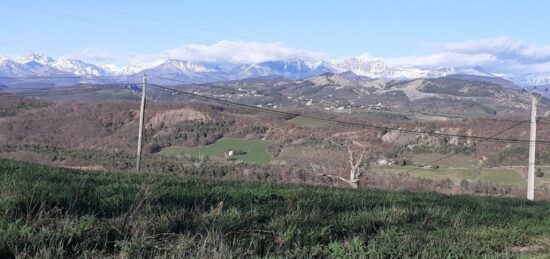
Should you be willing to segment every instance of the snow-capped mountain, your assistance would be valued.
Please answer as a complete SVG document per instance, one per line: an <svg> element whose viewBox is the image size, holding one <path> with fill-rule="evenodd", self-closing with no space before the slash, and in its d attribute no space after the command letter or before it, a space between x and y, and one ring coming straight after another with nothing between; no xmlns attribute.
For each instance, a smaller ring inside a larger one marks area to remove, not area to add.
<svg viewBox="0 0 550 259"><path fill-rule="evenodd" d="M475 67L445 67L437 69L436 72L437 76L442 77L440 76L459 75L469 75L474 76L493 77L497 77L493 74L485 71L482 67L478 66L473 66Z"/></svg>
<svg viewBox="0 0 550 259"><path fill-rule="evenodd" d="M220 68L215 65L192 63L185 61L173 59L170 59L156 66L140 71L139 74L146 74L152 76L173 78L179 80L183 80L191 82L209 82L225 80L227 79L227 75Z"/></svg>
<svg viewBox="0 0 550 259"><path fill-rule="evenodd" d="M396 70L385 63L379 60L372 60L360 57L355 58L346 59L339 61L332 61L332 67L339 73L350 71L357 75L361 76L365 76L371 78L387 78L396 76L397 72Z"/></svg>
<svg viewBox="0 0 550 259"><path fill-rule="evenodd" d="M372 78L397 79L429 78L446 76L456 74L468 74L472 75L493 77L494 75L486 72L480 67L462 67L458 68L454 67L430 68L424 68L412 66L394 65L390 65L380 60L374 60L362 57L358 57L337 61L333 61L332 65L336 70L336 72L342 73L348 71L352 72L357 75Z"/></svg>
<svg viewBox="0 0 550 259"><path fill-rule="evenodd" d="M301 79L320 75L324 73L334 73L346 75L357 80L376 79L405 79L428 78L463 75L462 78L470 78L474 76L488 78L499 78L498 74L489 73L479 66L469 67L423 67L404 65L394 65L364 56L339 60L330 60L308 61L296 59L288 60L276 60L250 64L219 64L211 62L191 62L175 59L162 60L152 63L135 63L120 67L112 65L98 65L80 60L62 57L57 59L50 58L40 53L32 52L23 56L12 58L0 56L0 76L8 77L19 76L108 76L122 76L121 80L126 80L144 73L153 76L171 77L192 82L210 82L269 76L282 76L289 79ZM508 78L521 85L550 85L550 74L528 74ZM88 82L93 79L87 78Z"/></svg>
<svg viewBox="0 0 550 259"><path fill-rule="evenodd" d="M0 61L0 75L5 76L41 76L64 75L73 75L82 76L86 75L101 76L109 74L107 71L93 64L79 60L66 58L62 57L56 60L45 56L44 54L31 52L31 53L12 59L7 58Z"/></svg>
<svg viewBox="0 0 550 259"><path fill-rule="evenodd" d="M209 66L200 64L192 63L186 61L174 59L169 59L159 65L145 70L150 72L148 73L153 73L153 71L157 71L169 74L183 74L204 73L208 73L221 72L217 67L213 66Z"/></svg>
<svg viewBox="0 0 550 259"><path fill-rule="evenodd" d="M47 57L42 53L31 52L25 55L21 56L19 56L13 60L17 62L24 65L34 66L41 65L47 65L52 63L56 61L53 58Z"/></svg>
<svg viewBox="0 0 550 259"><path fill-rule="evenodd" d="M270 61L254 64L240 65L233 69L230 74L234 79L238 79L256 77L274 75L281 75L290 79L299 79L319 75L323 73L335 71L334 69L326 63L322 61L318 62L309 62L301 60L291 60L287 61Z"/></svg>
<svg viewBox="0 0 550 259"><path fill-rule="evenodd" d="M100 67L90 63L87 63L83 61L75 59L70 59L62 57L56 60L55 62L51 63L51 66L61 71L67 72L79 76L89 75L96 76L100 76L109 75L109 72Z"/></svg>
<svg viewBox="0 0 550 259"><path fill-rule="evenodd" d="M397 79L407 79L418 78L433 77L433 71L411 66L410 67L400 66L392 66L380 60L374 60L362 57L356 57L332 62L332 67L339 73L350 71L357 75L372 78Z"/></svg>
<svg viewBox="0 0 550 259"><path fill-rule="evenodd" d="M269 67L263 66L259 64L246 64L244 65L240 65L234 68L231 72L231 74L235 75L235 79L244 78L249 78L265 76L274 74L273 73L273 72Z"/></svg>
<svg viewBox="0 0 550 259"><path fill-rule="evenodd" d="M11 59L7 58L0 60L0 76L23 76L27 75L28 71L26 67L19 63Z"/></svg>
<svg viewBox="0 0 550 259"><path fill-rule="evenodd" d="M147 69L154 67L159 64L149 63L133 63L131 64L126 66L120 67L110 64L101 66L104 70L108 71L110 74L115 75L132 75L140 72Z"/></svg>

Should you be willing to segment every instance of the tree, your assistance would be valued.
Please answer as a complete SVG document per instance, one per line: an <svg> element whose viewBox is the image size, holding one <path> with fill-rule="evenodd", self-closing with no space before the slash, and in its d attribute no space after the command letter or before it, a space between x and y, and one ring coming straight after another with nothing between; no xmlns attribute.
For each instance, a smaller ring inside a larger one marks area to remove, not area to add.
<svg viewBox="0 0 550 259"><path fill-rule="evenodd" d="M350 166L350 172L348 182L354 189L358 187L359 178L362 173L362 167L366 160L367 146L358 142L352 142L352 144L347 144L346 147L348 154L348 162ZM358 148L354 148L354 144L358 146Z"/></svg>
<svg viewBox="0 0 550 259"><path fill-rule="evenodd" d="M358 188L359 179L362 174L363 173L368 156L369 146L368 146L357 141L341 140L330 140L331 143L336 146L335 151L341 152L344 154L335 154L335 157L341 158L343 159L333 159L327 167L326 163L314 163L310 160L310 165L313 171L318 174L327 177L341 181L349 185L353 188ZM347 176L340 176L342 167L348 170Z"/></svg>

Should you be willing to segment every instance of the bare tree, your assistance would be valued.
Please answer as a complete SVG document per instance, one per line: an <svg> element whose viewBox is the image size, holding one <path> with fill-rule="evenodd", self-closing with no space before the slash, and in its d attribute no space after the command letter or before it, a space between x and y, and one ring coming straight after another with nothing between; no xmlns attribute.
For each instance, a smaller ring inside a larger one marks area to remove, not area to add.
<svg viewBox="0 0 550 259"><path fill-rule="evenodd" d="M345 149L345 153L334 156L336 157L330 161L326 161L330 164L325 163L315 163L310 160L310 166L314 172L322 176L327 177L341 181L349 185L353 188L358 188L359 179L363 172L365 167L364 166L368 158L368 146L357 141L330 140L330 142L340 148ZM347 177L340 176L343 168L347 168L349 173Z"/></svg>
<svg viewBox="0 0 550 259"><path fill-rule="evenodd" d="M350 172L348 182L354 189L358 187L359 178L361 175L363 166L366 160L367 146L358 142L354 141L350 144L345 145L348 153L348 160L350 167ZM358 146L358 148L354 148L354 146Z"/></svg>

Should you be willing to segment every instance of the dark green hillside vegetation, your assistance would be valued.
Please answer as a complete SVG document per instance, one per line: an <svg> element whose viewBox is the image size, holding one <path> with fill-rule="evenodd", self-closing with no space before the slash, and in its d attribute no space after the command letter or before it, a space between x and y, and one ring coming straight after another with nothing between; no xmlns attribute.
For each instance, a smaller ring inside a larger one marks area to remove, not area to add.
<svg viewBox="0 0 550 259"><path fill-rule="evenodd" d="M337 258L398 258L416 256L431 258L458 257L462 258L540 256L550 254L550 203L486 197L449 196L432 193L411 193L345 189L205 180L172 176L89 172L48 167L4 160L0 160L0 256L7 256L51 258L78 257L96 258L101 257L139 258L143 257L210 258L260 257Z"/></svg>

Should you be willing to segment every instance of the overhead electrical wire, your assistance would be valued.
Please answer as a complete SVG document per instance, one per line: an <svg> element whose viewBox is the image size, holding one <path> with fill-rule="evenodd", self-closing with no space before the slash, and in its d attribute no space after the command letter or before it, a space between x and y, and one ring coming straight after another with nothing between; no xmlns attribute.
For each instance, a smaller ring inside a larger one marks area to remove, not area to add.
<svg viewBox="0 0 550 259"><path fill-rule="evenodd" d="M96 87L77 89L58 90L48 91L32 91L22 92L4 93L0 93L0 97L28 97L49 96L60 95L85 93L94 92L113 90L121 90L126 88L119 86L103 86L101 87Z"/></svg>
<svg viewBox="0 0 550 259"><path fill-rule="evenodd" d="M195 40L201 42L210 44L219 43L198 38L176 34L166 33L149 30L139 27L121 24L116 24L96 19L86 18L54 12L47 10L41 10L36 8L4 2L3 4L8 7L15 9L37 13L43 15L66 19L87 23L109 27L115 27L126 30L174 39L178 39ZM93 5L78 3L78 2L66 0L68 2L79 5L86 5L90 7L107 11L145 19L153 20L159 22L176 25L180 25L180 24L162 19L140 15L130 13L118 10L110 9ZM224 47L246 51L266 54L279 55L280 53L273 52L268 50L246 47L229 43L224 43L219 47ZM199 28L202 30L207 30L212 32L221 33L221 32L204 28Z"/></svg>
<svg viewBox="0 0 550 259"><path fill-rule="evenodd" d="M103 75L99 76L93 75L68 75L64 76L0 76L0 79L86 79L107 78L126 78L131 77L133 76L123 75Z"/></svg>
<svg viewBox="0 0 550 259"><path fill-rule="evenodd" d="M155 17L132 13L125 11L103 7L103 6L94 5L87 3L83 3L78 1L64 0L62 1L81 6L88 8L92 8L116 14L119 14L127 16L132 17L143 19L155 22L178 26L179 27L185 27L193 29L198 30L215 33L217 34L230 36L244 39L249 40L258 41L262 40L255 39L250 37L232 33L224 32L207 28L186 24L179 23L164 19Z"/></svg>
<svg viewBox="0 0 550 259"><path fill-rule="evenodd" d="M389 111L394 112L404 115L416 115L420 114L423 115L436 116L450 118L457 118L477 120L482 120L502 122L510 122L514 123L519 122L530 123L525 121L515 120L503 119L491 118L481 117L477 118L473 117L458 115L452 115L432 114L420 112L416 112L416 114L408 114L403 112L392 110ZM167 80L175 82L178 82L191 85L202 86L208 86L213 87L211 86L215 83L197 83L189 81L172 78L159 76L153 76L156 78ZM550 126L550 122L539 122L539 124L549 124ZM271 95L267 95L265 96L270 96ZM265 95L265 93L261 93L263 94Z"/></svg>
<svg viewBox="0 0 550 259"><path fill-rule="evenodd" d="M269 113L289 116L294 117L301 117L314 120L344 125L388 131L393 131L410 134L425 135L443 137L454 137L463 139L482 140L490 140L496 142L506 142L527 143L531 142L528 140L504 138L499 138L476 136L443 133L412 130L408 129L384 126L338 120L314 116L306 115L298 113L284 111L255 106L236 102L217 98L185 91L163 86L152 84L150 84L152 87L177 94L182 94L184 95L228 105L236 106ZM544 144L550 144L550 141L537 141L537 143ZM518 125L525 123L524 121L519 121Z"/></svg>
<svg viewBox="0 0 550 259"><path fill-rule="evenodd" d="M530 143L530 140L525 140L501 138L496 137L521 125L527 121L520 121L488 137L472 136L463 135L428 132L409 130L401 128L390 127L360 123L337 120L288 112L249 105L221 99L213 97L201 95L154 84L150 84L152 87L178 94L182 94L193 97L224 104L230 105L282 115L293 116L299 116L310 119L339 124L376 129L380 130L393 131L418 134L433 135L441 137L452 137L479 140L471 145L429 162L429 164L433 164L459 154L477 146L481 143L489 141L498 142L523 142ZM39 96L56 95L82 93L109 90L126 89L122 86L119 85L115 86L108 86L59 91L52 91L48 92L44 91L19 93L18 96ZM411 169L403 171L402 173L408 173L422 168L416 167ZM538 144L550 144L550 141L534 141ZM1 96L14 96L12 95L0 95Z"/></svg>
<svg viewBox="0 0 550 259"><path fill-rule="evenodd" d="M148 35L177 40L191 40L209 44L219 44L220 47L237 50L248 52L253 52L261 54L276 55L280 55L280 53L258 48L246 47L228 42L219 42L211 41L185 35L161 32L130 25L118 24L96 19L87 18L71 15L56 12L48 10L42 10L37 8L5 2L2 5L13 9L27 11L38 14L48 16L74 21L91 24L131 31Z"/></svg>
<svg viewBox="0 0 550 259"><path fill-rule="evenodd" d="M432 161L429 163L436 163L472 148L483 142L487 141L524 142L528 143L530 140L505 139L496 137L521 125L527 122L501 119L481 118L469 118L464 116L450 115L433 115L435 116L452 117L470 119L478 119L498 121L517 122L513 125L504 129L489 137L472 136L418 131L374 125L343 121L282 111L258 107L234 102L216 98L183 91L156 85L151 85L160 89L220 103L258 110L271 113L293 116L299 116L315 120L352 126L356 126L381 130L394 131L416 134L422 134L445 137L453 137L480 140L470 146ZM163 33L148 30L133 26L109 23L100 20L83 18L75 16L45 11L33 8L9 5L4 6L16 9L24 10L25 8L35 13L81 22L111 27L116 27L140 33L175 39L188 39L204 42L211 44L216 42L207 41L193 37ZM67 94L81 93L91 91L109 90L103 86L101 89L83 89L79 91L66 91L23 93L17 93L18 96L33 96L44 95ZM115 12L127 15L175 25L182 25L168 21L146 16L142 16L120 11L100 7L91 5L87 5L90 7L101 9L111 12ZM229 43L219 44L223 47L266 54L274 54L271 52L260 49L247 48ZM87 78L85 77L75 77L69 76L63 77L48 77L51 78ZM550 141L536 141L536 143L543 144L550 144ZM414 168L403 172L406 173L420 169ZM84 5L73 1L67 1L77 4ZM213 30L208 30L212 32L221 33ZM538 122L542 124L549 124L542 122ZM207 30L203 28L198 28L202 30ZM46 78L44 77L35 77L38 78Z"/></svg>
<svg viewBox="0 0 550 259"><path fill-rule="evenodd" d="M490 140L496 142L511 142L528 143L529 140L514 139L506 138L489 138L477 136L432 132L411 130L407 129L376 125L353 122L332 119L278 110L265 108L226 100L175 89L159 85L151 84L152 86L162 90L194 97L206 100L255 110L282 115L297 117L298 116L314 120L338 124L350 126L360 127L388 131L394 131L411 134L422 134L431 136L446 137L453 137L465 139L486 140ZM121 86L114 86L89 89L91 88L61 91L41 92L33 92L13 93L16 95L0 95L1 96L42 96L61 94L70 94L92 92L110 89L122 89ZM544 144L550 144L550 141L537 141L537 143ZM517 123L522 125L526 121L521 121ZM163 76L159 78L166 79Z"/></svg>
<svg viewBox="0 0 550 259"><path fill-rule="evenodd" d="M133 76L109 75L98 76L92 75L86 76L0 76L0 79L91 79L114 78L127 78ZM491 118L481 117L477 118L468 116L445 114L433 114L420 112L410 113L392 110L388 110L391 112L395 112L404 115L423 115L443 117L450 118L458 118L476 120L517 123L516 122L530 123L528 121L524 121L504 119ZM200 83L168 77L160 76L151 76L158 79L171 81L181 83L189 85L202 86L208 86L208 87L244 93L248 93L242 90L236 89L229 89L225 87L219 86L215 86L215 83ZM550 121L542 120L545 118L540 116L538 124L546 124L550 125ZM135 82L130 82L118 83L121 84L134 84L138 83L137 81ZM47 87L41 89L54 89L58 87ZM261 93L266 96L271 96L264 93ZM36 88L27 88L30 89L38 89Z"/></svg>
<svg viewBox="0 0 550 259"><path fill-rule="evenodd" d="M119 24L115 24L95 19L86 18L49 11L46 11L26 6L18 5L14 5L9 3L5 3L6 6L14 9L25 10L40 14L59 18L75 20L81 22L99 25L119 28L141 33L149 33L153 35L174 38L179 38L190 39L208 43L211 44L216 43L198 38L173 34L164 33L152 31L133 26ZM152 17L143 16L117 10L100 7L67 0L65 1L80 5L87 5L94 8L112 12L117 12L122 14L150 20L154 20L158 22L168 23L178 25L178 23ZM111 76L63 76L33 77L0 77L1 78L60 78L114 78L118 77L123 78L127 78L132 76L126 76L115 75ZM258 49L229 44L225 44L228 46L220 46L223 47L227 47L240 50L267 54L279 54L262 49ZM513 120L482 118L475 118L478 119L515 122L517 122ZM435 115L433 116L456 117L458 118L462 116L454 115ZM176 81L182 81L166 78L162 78L164 79ZM187 81L183 82L190 84L195 84L195 83ZM550 124L548 123L541 122L541 124ZM208 29L202 28L200 30L206 30ZM210 31L214 32L221 33L213 30ZM468 119L465 115L463 118Z"/></svg>
<svg viewBox="0 0 550 259"><path fill-rule="evenodd" d="M431 165L435 163L439 162L455 155L457 155L470 149L475 147L479 144L484 142L489 141L500 135L517 127L521 125L524 122L520 122L511 126L499 131L491 136L481 140L469 146L463 148L457 151L455 151L450 154L446 155L442 157L429 162L428 164ZM421 169L420 167L416 167L402 172L403 174L406 173ZM537 141L536 141L536 143L541 143Z"/></svg>

